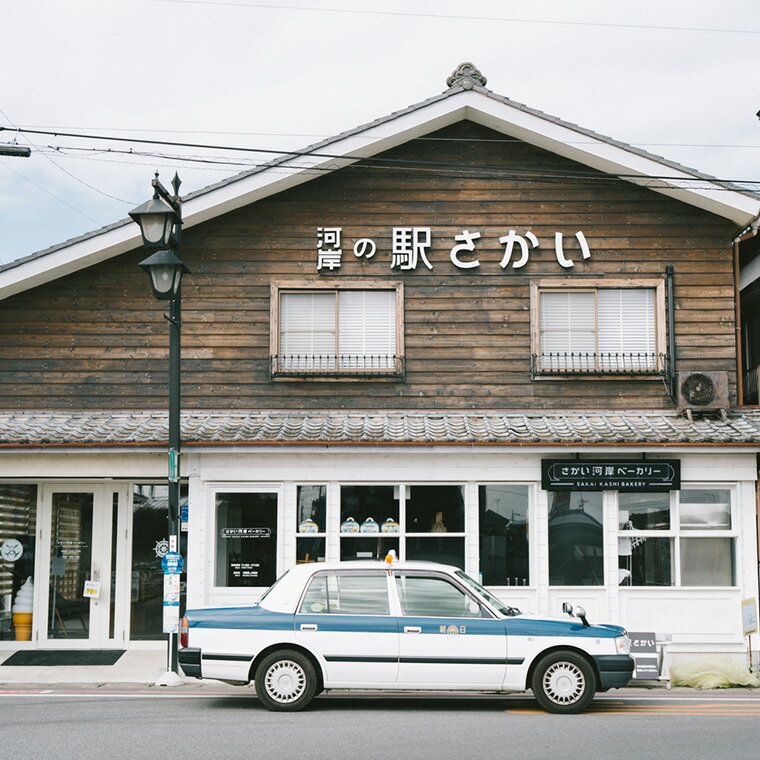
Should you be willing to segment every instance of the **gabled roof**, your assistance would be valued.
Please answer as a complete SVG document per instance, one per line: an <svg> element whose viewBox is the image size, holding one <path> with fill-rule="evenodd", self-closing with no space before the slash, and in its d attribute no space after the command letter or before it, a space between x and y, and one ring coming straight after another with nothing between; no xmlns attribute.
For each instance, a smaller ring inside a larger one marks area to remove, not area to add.
<svg viewBox="0 0 760 760"><path fill-rule="evenodd" d="M733 221L741 229L760 214L760 195L547 114L494 93L485 87L486 80L472 64L461 64L447 81L447 91L404 109L192 193L183 200L184 227L190 227L345 166L463 120L469 120L610 175L614 175ZM140 247L139 228L128 218L0 267L0 299Z"/></svg>
<svg viewBox="0 0 760 760"><path fill-rule="evenodd" d="M730 410L724 415L695 415L692 420L675 410L651 411L546 411L494 410L480 411L458 410L425 411L397 410L185 410L181 419L183 447L230 445L506 445L510 446L577 445L647 446L670 445L747 446L760 450L760 410ZM29 411L0 411L0 448L111 446L165 447L168 433L168 414L164 411Z"/></svg>

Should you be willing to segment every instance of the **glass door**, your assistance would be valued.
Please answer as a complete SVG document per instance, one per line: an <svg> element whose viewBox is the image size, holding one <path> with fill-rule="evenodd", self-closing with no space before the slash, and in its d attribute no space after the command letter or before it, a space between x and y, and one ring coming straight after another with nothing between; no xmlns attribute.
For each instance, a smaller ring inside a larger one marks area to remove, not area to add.
<svg viewBox="0 0 760 760"><path fill-rule="evenodd" d="M120 608L117 575L124 572L125 541L118 540L125 534L120 528L124 520L126 492L122 486L101 485L80 487L46 485L43 490L41 529L42 543L40 577L47 579L46 593L39 594L39 607L35 627L37 640L59 648L97 646L116 646L123 643L123 612Z"/></svg>

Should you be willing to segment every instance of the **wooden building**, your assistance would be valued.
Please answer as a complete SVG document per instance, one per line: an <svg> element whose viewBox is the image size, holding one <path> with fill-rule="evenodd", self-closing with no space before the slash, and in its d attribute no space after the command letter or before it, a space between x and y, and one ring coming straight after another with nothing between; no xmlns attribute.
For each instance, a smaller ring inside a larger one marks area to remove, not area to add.
<svg viewBox="0 0 760 760"><path fill-rule="evenodd" d="M739 261L735 243L760 212L759 196L496 95L472 64L461 65L442 94L185 198L182 365L184 521L188 605L250 602L294 562L382 555L392 548L403 558L434 559L462 566L511 604L543 613L559 613L563 600L583 604L593 620L610 620L671 639L672 657L717 652L743 656L740 601L757 595L756 458L760 445L760 411L743 406L743 373L738 314ZM137 226L126 220L0 268L0 540L23 554L0 565L0 646L143 646L162 638L160 559L165 528L167 335L161 307L147 289ZM19 644L9 608L27 576L36 586L30 644ZM84 578L100 582L99 598L81 599Z"/></svg>

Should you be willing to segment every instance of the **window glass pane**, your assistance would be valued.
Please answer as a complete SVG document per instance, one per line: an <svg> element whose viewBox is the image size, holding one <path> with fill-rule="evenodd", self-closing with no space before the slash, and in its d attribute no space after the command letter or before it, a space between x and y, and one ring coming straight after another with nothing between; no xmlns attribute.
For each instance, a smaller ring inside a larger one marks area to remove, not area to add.
<svg viewBox="0 0 760 760"><path fill-rule="evenodd" d="M357 534L356 537L341 537L340 542L340 560L375 559L384 559L392 548L399 557L399 537L386 534L365 537L361 534Z"/></svg>
<svg viewBox="0 0 760 760"><path fill-rule="evenodd" d="M325 537L302 537L298 536L296 546L296 556L297 564L302 564L314 562L325 562Z"/></svg>
<svg viewBox="0 0 760 760"><path fill-rule="evenodd" d="M481 616L481 609L475 605L474 601L451 583L441 578L403 575L396 578L398 592L403 616L443 617L461 617L465 618Z"/></svg>
<svg viewBox="0 0 760 760"><path fill-rule="evenodd" d="M84 639L89 637L90 621L90 600L83 597L84 582L91 579L93 536L94 494L90 492L78 493L68 493L54 492L52 496L52 536L50 556L49 600L48 613L48 638Z"/></svg>
<svg viewBox="0 0 760 760"><path fill-rule="evenodd" d="M389 518L398 522L399 516L398 487L381 485L377 486L372 485L368 486L341 486L341 525L351 517L360 524L370 518L380 526Z"/></svg>
<svg viewBox="0 0 760 760"><path fill-rule="evenodd" d="M385 574L362 575L340 575L320 576L313 579L305 595L300 609L301 613L320 614L390 615L390 611Z"/></svg>
<svg viewBox="0 0 760 760"><path fill-rule="evenodd" d="M141 484L133 486L133 507L130 625L130 640L162 640L167 637L163 632L163 573L161 557L155 553L159 542L168 540L168 488L166 484ZM188 564L187 548L187 532L180 532L180 552L185 559L182 580ZM187 483L180 485L180 505L187 502ZM180 607L184 609L185 585L182 581Z"/></svg>
<svg viewBox="0 0 760 760"><path fill-rule="evenodd" d="M598 492L549 492L549 563L550 585L604 585L603 565L602 493Z"/></svg>
<svg viewBox="0 0 760 760"><path fill-rule="evenodd" d="M480 569L485 586L526 585L530 584L529 569L529 532L528 519L529 491L528 486L518 485L489 485L479 487Z"/></svg>
<svg viewBox="0 0 760 760"><path fill-rule="evenodd" d="M681 586L729 586L734 585L734 540L730 538L685 538L680 540Z"/></svg>
<svg viewBox="0 0 760 760"><path fill-rule="evenodd" d="M336 314L335 293L331 291L323 293L282 293L280 303L280 364L283 369L296 370L334 368L336 348L335 330Z"/></svg>
<svg viewBox="0 0 760 760"><path fill-rule="evenodd" d="M276 579L277 509L277 495L273 493L217 493L216 501L216 585L233 587L270 586Z"/></svg>
<svg viewBox="0 0 760 760"><path fill-rule="evenodd" d="M409 537L406 541L406 560L432 561L454 566L464 569L464 538L448 537L433 538Z"/></svg>
<svg viewBox="0 0 760 760"><path fill-rule="evenodd" d="M731 526L730 491L726 489L695 489L680 491L680 526L682 530L730 530Z"/></svg>
<svg viewBox="0 0 760 760"><path fill-rule="evenodd" d="M395 367L393 358L396 353L396 316L395 312L396 296L395 291L385 290L366 290L362 291L338 291L339 333L339 345L340 363L343 368L360 368L387 369Z"/></svg>
<svg viewBox="0 0 760 760"><path fill-rule="evenodd" d="M635 354L627 359L634 361L643 368L653 366L655 350L654 290L649 288L627 288L625 289L599 289L598 293L599 353L609 355L602 360L615 367L619 360L613 354Z"/></svg>
<svg viewBox="0 0 760 760"><path fill-rule="evenodd" d="M411 533L435 532L433 533L464 532L464 498L462 486L438 485L430 486L412 486L407 488L406 511L406 532Z"/></svg>
<svg viewBox="0 0 760 760"><path fill-rule="evenodd" d="M3 549L0 558L0 640L31 641L32 612L36 545L36 524L37 490L36 485L12 484L0 484L0 545ZM31 579L21 596L16 616L12 615L12 606L27 579Z"/></svg>
<svg viewBox="0 0 760 760"><path fill-rule="evenodd" d="M674 582L674 577L672 563L672 539L668 538L631 536L620 536L618 540L619 567L618 574L618 581L621 586L671 586Z"/></svg>
<svg viewBox="0 0 760 760"><path fill-rule="evenodd" d="M326 486L322 485L297 486L297 529L299 533L326 532Z"/></svg>
<svg viewBox="0 0 760 760"><path fill-rule="evenodd" d="M668 493L620 492L618 496L618 511L619 529L624 530L670 530L670 497Z"/></svg>

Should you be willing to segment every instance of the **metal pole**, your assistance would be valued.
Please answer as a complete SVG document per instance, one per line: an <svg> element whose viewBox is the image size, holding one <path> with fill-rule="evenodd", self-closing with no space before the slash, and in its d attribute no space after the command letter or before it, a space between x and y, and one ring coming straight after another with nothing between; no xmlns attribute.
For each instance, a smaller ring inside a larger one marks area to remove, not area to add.
<svg viewBox="0 0 760 760"><path fill-rule="evenodd" d="M169 414L168 425L169 429L168 496L168 532L171 551L180 552L179 532L180 511L179 502L181 431L180 425L181 391L180 383L181 341L181 284L170 303L169 324ZM175 196L172 200L179 219L173 231L174 241L174 253L181 259L181 207L178 193L179 187L179 179L175 174L174 183ZM178 656L178 633L168 633L168 669L179 675Z"/></svg>

